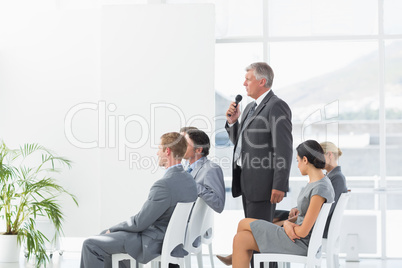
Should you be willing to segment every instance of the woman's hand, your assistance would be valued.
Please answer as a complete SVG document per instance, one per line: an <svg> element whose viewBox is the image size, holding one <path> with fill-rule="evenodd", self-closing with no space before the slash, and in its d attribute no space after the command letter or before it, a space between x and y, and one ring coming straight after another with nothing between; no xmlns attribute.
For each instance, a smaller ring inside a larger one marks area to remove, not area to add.
<svg viewBox="0 0 402 268"><path fill-rule="evenodd" d="M290 220L285 220L287 221L284 221L283 227L287 236L293 241L291 242L295 242L295 239L300 239L300 237L296 235L295 230L294 232L294 227L298 226L300 226L296 224L289 221Z"/></svg>
<svg viewBox="0 0 402 268"><path fill-rule="evenodd" d="M292 208L289 213L289 219L292 218L297 217L299 214L300 213L298 209L296 208Z"/></svg>

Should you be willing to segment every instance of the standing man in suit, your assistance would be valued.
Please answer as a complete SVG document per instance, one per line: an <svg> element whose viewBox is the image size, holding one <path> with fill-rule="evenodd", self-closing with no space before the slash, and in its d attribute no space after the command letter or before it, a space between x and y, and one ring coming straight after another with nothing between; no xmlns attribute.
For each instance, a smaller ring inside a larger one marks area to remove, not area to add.
<svg viewBox="0 0 402 268"><path fill-rule="evenodd" d="M188 161L188 166L187 171L193 176L197 186L198 196L203 199L208 206L218 213L223 211L225 203L225 189L223 172L220 166L207 159L210 147L210 141L208 135L203 131L193 127L187 127L186 129L182 128L181 132L185 137L188 145L187 150L183 158Z"/></svg>
<svg viewBox="0 0 402 268"><path fill-rule="evenodd" d="M291 110L287 104L275 95L271 88L273 83L274 73L270 66L263 62L256 62L247 67L244 84L248 95L255 100L247 105L242 116L241 122L238 121L240 111L235 102L231 103L226 115L227 121L225 127L234 146L232 192L233 197L242 196L245 217L250 218L262 219L272 222L276 204L281 202L287 191L293 151L292 145L293 141L292 136Z"/></svg>
<svg viewBox="0 0 402 268"><path fill-rule="evenodd" d="M291 110L287 104L275 95L271 88L274 76L272 68L264 62L259 62L249 65L246 69L245 80L243 84L246 88L247 95L255 100L247 105L242 116L241 122L239 124L240 110L233 101L226 112L227 121L225 127L234 146L232 169L232 197L242 196L242 200L245 217L265 220L272 222L277 202L281 202L287 191L293 151L292 145L293 141L292 136ZM217 255L220 260L227 265L232 265L232 255L224 257ZM276 263L271 263L270 267L276 267Z"/></svg>
<svg viewBox="0 0 402 268"><path fill-rule="evenodd" d="M166 168L166 172L162 178L154 183L150 190L148 198L139 212L126 221L120 223L110 228L101 234L87 239L84 242L81 255L81 268L88 268L111 267L111 255L115 253L127 253L141 263L146 263L153 259L161 254L162 244L168 224L175 207L178 202L194 202L197 197L197 190L196 185L191 175L186 172L181 165L181 161L186 151L187 145L185 138L178 133L172 132L162 135L158 151L159 165Z"/></svg>

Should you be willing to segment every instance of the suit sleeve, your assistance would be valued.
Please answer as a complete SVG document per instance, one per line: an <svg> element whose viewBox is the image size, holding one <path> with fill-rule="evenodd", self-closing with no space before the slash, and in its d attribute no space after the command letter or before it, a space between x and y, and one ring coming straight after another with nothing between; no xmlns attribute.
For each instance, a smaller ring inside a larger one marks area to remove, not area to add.
<svg viewBox="0 0 402 268"><path fill-rule="evenodd" d="M284 192L288 192L288 184L293 152L292 124L291 121L291 111L288 105L284 102L280 100L272 107L270 119L270 125L272 133L272 139L274 151L274 158L275 168L273 180L273 189L279 190Z"/></svg>
<svg viewBox="0 0 402 268"><path fill-rule="evenodd" d="M238 134L239 122L237 121L231 126L230 127L228 123L226 120L225 128L229 136L230 141L234 144L236 144L238 138Z"/></svg>
<svg viewBox="0 0 402 268"><path fill-rule="evenodd" d="M210 167L207 171L203 176L203 182L197 182L197 188L198 196L204 200L213 210L219 213L223 212L225 201L225 188L224 184L223 173L220 167Z"/></svg>
<svg viewBox="0 0 402 268"><path fill-rule="evenodd" d="M112 232L120 231L135 232L140 232L146 229L151 225L155 223L158 218L168 209L171 203L171 194L169 189L162 181L157 181L152 187L149 194L147 201L143 205L139 213L124 222L122 222L108 229Z"/></svg>

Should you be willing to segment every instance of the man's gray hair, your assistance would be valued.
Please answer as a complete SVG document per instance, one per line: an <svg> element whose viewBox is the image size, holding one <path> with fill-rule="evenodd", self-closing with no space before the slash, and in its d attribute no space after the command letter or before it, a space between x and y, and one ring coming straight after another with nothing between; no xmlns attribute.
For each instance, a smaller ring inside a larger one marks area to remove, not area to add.
<svg viewBox="0 0 402 268"><path fill-rule="evenodd" d="M273 83L274 75L272 68L266 63L264 62L257 62L249 65L246 69L247 72L251 70L255 71L254 72L254 75L258 81L264 78L266 79L266 82L264 86L267 88L271 88Z"/></svg>

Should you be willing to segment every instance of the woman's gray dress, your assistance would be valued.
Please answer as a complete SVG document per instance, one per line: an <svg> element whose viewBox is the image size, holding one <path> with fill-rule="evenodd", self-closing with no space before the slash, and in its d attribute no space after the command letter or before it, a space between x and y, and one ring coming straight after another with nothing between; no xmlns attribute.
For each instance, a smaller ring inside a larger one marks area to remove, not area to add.
<svg viewBox="0 0 402 268"><path fill-rule="evenodd" d="M257 220L250 224L251 229L261 253L278 253L299 255L306 256L309 242L312 230L310 232L305 238L295 239L295 242L292 242L285 232L283 227L280 227L267 221L261 220ZM310 203L311 197L315 195L318 195L326 199L326 203L332 203L334 200L334 191L330 180L325 176L324 178L318 181L307 184L298 196L297 203L297 208L300 212L296 222L299 226L303 221Z"/></svg>

